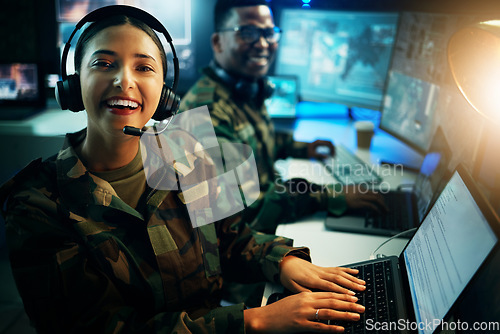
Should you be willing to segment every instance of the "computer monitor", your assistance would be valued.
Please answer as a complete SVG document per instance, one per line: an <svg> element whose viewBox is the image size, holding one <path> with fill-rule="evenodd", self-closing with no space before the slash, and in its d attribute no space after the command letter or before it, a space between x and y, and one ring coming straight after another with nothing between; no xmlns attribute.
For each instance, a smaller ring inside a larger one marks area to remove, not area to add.
<svg viewBox="0 0 500 334"><path fill-rule="evenodd" d="M9 63L5 64L0 64L0 104L5 104L10 101L14 103L18 102L20 104L27 103L38 100L40 93L39 77L37 64L17 63Z"/></svg>
<svg viewBox="0 0 500 334"><path fill-rule="evenodd" d="M176 51L179 62L179 67L182 72L182 78L195 77L196 71L194 52L194 43L192 43L191 18L192 13L191 6L192 0L185 0L181 1L173 0L89 0L56 0L57 13L57 17L59 24L59 41L61 53L69 37L73 31L76 23L83 17L90 12L101 7L112 5L131 5L142 9L156 17L165 27L172 38ZM76 43L83 29L81 29L75 35L68 56L67 73L74 73L73 55ZM162 34L158 34L160 39L165 47L167 53L167 57L171 60L171 54L169 46ZM168 66L167 80L173 79L173 66Z"/></svg>
<svg viewBox="0 0 500 334"><path fill-rule="evenodd" d="M441 119L438 123L436 115L441 114L450 104L450 92L457 90L450 72L447 57L447 48L449 39L455 31L461 27L478 19L477 15L438 13L401 12L399 25L387 81L379 127L422 154L428 151L431 141L439 122L449 123L450 119Z"/></svg>
<svg viewBox="0 0 500 334"><path fill-rule="evenodd" d="M0 64L0 119L5 120L13 120L26 118L40 112L46 104L43 79L43 75L37 63L16 63L4 63Z"/></svg>
<svg viewBox="0 0 500 334"><path fill-rule="evenodd" d="M56 0L57 8L57 17L59 22L71 23L74 28L74 23L79 21L86 14L101 7L112 5L131 5L142 9L153 15L165 26L175 43L175 45L186 45L191 43L191 0L185 0L181 1L173 0L162 0L160 1L154 0L84 0Z"/></svg>
<svg viewBox="0 0 500 334"><path fill-rule="evenodd" d="M300 95L303 100L344 104L350 107L359 107L380 110L384 87L397 28L398 14L390 12L367 12L296 9L282 9L278 24L283 31L274 71L279 75L297 75L300 80Z"/></svg>

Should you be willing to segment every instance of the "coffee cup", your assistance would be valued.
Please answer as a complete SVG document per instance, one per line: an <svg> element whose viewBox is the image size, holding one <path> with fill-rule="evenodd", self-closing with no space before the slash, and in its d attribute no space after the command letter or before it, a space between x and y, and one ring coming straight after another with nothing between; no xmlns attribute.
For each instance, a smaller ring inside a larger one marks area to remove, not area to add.
<svg viewBox="0 0 500 334"><path fill-rule="evenodd" d="M370 121L358 121L356 122L355 123L355 127L357 134L357 144L358 148L365 149L369 149L370 147L372 138L374 134L374 123Z"/></svg>

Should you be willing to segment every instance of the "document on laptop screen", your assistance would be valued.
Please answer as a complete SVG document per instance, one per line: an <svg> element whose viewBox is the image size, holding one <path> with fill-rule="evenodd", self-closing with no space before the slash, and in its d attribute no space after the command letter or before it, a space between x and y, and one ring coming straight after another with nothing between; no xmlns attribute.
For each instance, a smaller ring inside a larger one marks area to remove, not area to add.
<svg viewBox="0 0 500 334"><path fill-rule="evenodd" d="M451 307L496 243L497 239L495 235L459 174L455 173L443 191L404 252L404 256L416 320L419 325L419 333L432 333Z"/></svg>

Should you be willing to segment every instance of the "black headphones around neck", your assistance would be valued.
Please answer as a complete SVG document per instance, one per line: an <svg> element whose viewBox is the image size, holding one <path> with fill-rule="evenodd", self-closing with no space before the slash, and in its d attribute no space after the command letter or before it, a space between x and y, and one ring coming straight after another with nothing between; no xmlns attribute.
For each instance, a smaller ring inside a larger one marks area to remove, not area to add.
<svg viewBox="0 0 500 334"><path fill-rule="evenodd" d="M249 101L254 101L257 99L261 99L256 103L261 103L266 99L272 96L275 86L265 77L255 80L251 80L241 77L237 77L230 74L213 60L209 63L209 67L220 80L231 89L234 96L246 102Z"/></svg>
<svg viewBox="0 0 500 334"><path fill-rule="evenodd" d="M81 92L80 79L78 74L67 75L66 68L67 59L71 44L71 40L79 29L85 24L91 22L95 22L111 16L121 15L130 16L144 23L153 29L164 35L171 49L173 55L174 73L172 88L169 87L164 83L159 104L152 118L158 121L164 120L177 112L179 107L180 97L175 94L179 77L179 64L175 49L170 35L164 26L154 17L148 13L138 8L125 5L113 5L97 9L84 16L77 24L64 48L61 61L61 74L62 80L57 82L55 93L56 99L63 110L69 109L74 112L78 112L85 109L83 103Z"/></svg>

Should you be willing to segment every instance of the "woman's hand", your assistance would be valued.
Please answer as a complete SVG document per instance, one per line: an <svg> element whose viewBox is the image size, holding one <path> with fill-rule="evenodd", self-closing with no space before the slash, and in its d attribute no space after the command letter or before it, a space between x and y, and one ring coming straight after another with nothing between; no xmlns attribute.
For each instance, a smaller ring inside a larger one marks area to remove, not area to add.
<svg viewBox="0 0 500 334"><path fill-rule="evenodd" d="M326 324L328 320L347 321L358 321L360 317L359 313L364 313L364 307L355 303L357 298L349 295L329 292L303 292L298 294L289 296L269 305L262 307L248 309L244 311L245 326L247 333L285 333L308 332L331 333L343 332L344 328L340 326L330 325Z"/></svg>
<svg viewBox="0 0 500 334"><path fill-rule="evenodd" d="M280 264L281 271L280 274L280 281L284 287L293 292L299 292L315 290L334 292L343 294L354 295L356 291L361 291L365 290L365 282L353 276L358 273L358 270L348 268L334 267L329 268L317 266L309 262L290 255L284 258Z"/></svg>

